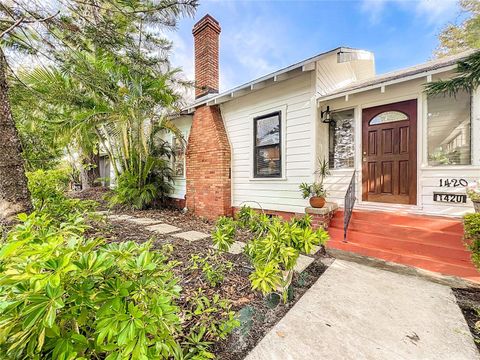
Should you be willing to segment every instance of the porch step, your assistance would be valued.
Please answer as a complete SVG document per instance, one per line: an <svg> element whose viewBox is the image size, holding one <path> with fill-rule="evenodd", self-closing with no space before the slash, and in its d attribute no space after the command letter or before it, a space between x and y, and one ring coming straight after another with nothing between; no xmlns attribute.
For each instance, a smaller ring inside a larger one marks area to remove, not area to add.
<svg viewBox="0 0 480 360"><path fill-rule="evenodd" d="M419 226L415 227L405 225L376 223L368 220L359 220L356 218L351 220L348 228L349 234L352 232L357 232L367 234L377 235L390 238L394 235L394 239L400 239L417 243L427 244L449 248L458 248L460 243L463 241L463 234L458 232L438 230L434 230L429 228ZM335 217L330 224L330 227L343 230L343 217L339 219Z"/></svg>
<svg viewBox="0 0 480 360"><path fill-rule="evenodd" d="M472 281L480 282L480 272L471 264L470 255L463 243L463 225L461 220L449 218L376 212L358 211L354 210L347 235L347 243L343 243L343 211L338 211L333 218L329 228L331 239L327 245L327 247L348 251L363 255L445 274L466 278Z"/></svg>
<svg viewBox="0 0 480 360"><path fill-rule="evenodd" d="M437 231L448 232L458 234L463 234L463 222L459 219L419 215L399 214L389 212L373 211L360 211L354 210L353 215L351 220L365 221L377 224L400 225L398 226L412 227L418 229L425 229ZM341 210L336 212L335 216L333 220L341 221L343 228L343 210Z"/></svg>
<svg viewBox="0 0 480 360"><path fill-rule="evenodd" d="M470 262L470 253L463 247L444 246L439 244L424 243L419 239L418 241L406 238L398 237L394 232L395 237L384 235L379 235L355 231L349 227L347 238L348 243L360 244L388 251L401 253L406 252L415 255L433 257L447 261L454 260L463 261L467 266ZM331 238L343 242L343 229L331 228L329 230Z"/></svg>
<svg viewBox="0 0 480 360"><path fill-rule="evenodd" d="M436 272L441 274L460 277L475 282L480 283L480 274L473 266L473 265L462 263L457 264L426 257L411 255L413 254L387 251L373 247L351 243L344 243L340 241L329 241L328 247L340 250L347 251L366 256L405 265Z"/></svg>

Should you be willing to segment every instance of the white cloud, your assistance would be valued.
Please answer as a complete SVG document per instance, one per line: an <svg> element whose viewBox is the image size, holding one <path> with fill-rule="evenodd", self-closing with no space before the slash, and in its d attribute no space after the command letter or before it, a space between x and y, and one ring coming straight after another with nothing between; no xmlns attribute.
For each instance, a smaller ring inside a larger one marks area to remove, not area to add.
<svg viewBox="0 0 480 360"><path fill-rule="evenodd" d="M368 14L369 18L370 24L374 25L378 23L379 22L387 0L363 0L361 5L361 9L364 13Z"/></svg>
<svg viewBox="0 0 480 360"><path fill-rule="evenodd" d="M221 46L224 46L224 51L228 56L229 69L220 70L226 75L222 82L222 88L227 89L235 85L260 77L276 70L285 64L287 57L286 52L291 49L287 39L287 34L286 30L288 27L284 19L273 18L265 16L257 16L234 26L224 27L225 31L222 35L222 41Z"/></svg>
<svg viewBox="0 0 480 360"><path fill-rule="evenodd" d="M415 16L422 18L430 25L437 25L442 24L449 20L452 16L452 13L458 13L458 4L457 0L362 0L361 9L364 13L369 15L370 24L374 25L379 22L387 7L394 6L400 7L403 11L410 12Z"/></svg>
<svg viewBox="0 0 480 360"><path fill-rule="evenodd" d="M458 2L455 0L420 0L415 8L417 15L427 20L428 23L435 25L443 24L451 18L452 13L458 13Z"/></svg>

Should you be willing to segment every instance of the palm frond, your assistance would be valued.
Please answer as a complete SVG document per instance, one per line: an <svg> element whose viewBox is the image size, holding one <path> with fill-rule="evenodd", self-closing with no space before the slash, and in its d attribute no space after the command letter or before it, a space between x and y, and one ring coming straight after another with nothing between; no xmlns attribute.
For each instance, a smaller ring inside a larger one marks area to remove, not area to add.
<svg viewBox="0 0 480 360"><path fill-rule="evenodd" d="M429 95L443 94L452 96L456 95L459 91L464 91L471 92L480 86L480 51L477 51L458 63L456 71L456 76L447 80L441 80L429 83L425 85L425 92Z"/></svg>

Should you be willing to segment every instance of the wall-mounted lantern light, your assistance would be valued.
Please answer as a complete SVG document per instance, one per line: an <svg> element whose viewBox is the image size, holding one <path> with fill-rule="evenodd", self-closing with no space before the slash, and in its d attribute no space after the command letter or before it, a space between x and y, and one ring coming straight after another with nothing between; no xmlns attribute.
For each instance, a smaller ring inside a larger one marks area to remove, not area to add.
<svg viewBox="0 0 480 360"><path fill-rule="evenodd" d="M331 114L329 106L328 105L325 111L321 111L321 117L322 123L329 124L333 121L331 118Z"/></svg>

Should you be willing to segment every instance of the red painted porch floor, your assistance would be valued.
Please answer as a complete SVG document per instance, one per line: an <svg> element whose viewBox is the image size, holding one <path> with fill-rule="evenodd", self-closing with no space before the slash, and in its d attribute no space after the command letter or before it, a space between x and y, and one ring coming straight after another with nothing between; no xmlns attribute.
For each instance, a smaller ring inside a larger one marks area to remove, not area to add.
<svg viewBox="0 0 480 360"><path fill-rule="evenodd" d="M343 211L339 210L332 219L329 230L331 238L326 247L351 252L370 257L440 273L446 275L455 276L475 282L480 284L480 273L473 265L470 259L470 254L466 249L463 242L463 225L461 220L441 217L396 214L376 211L360 211L354 210L350 223L347 236L347 243L343 242Z"/></svg>

